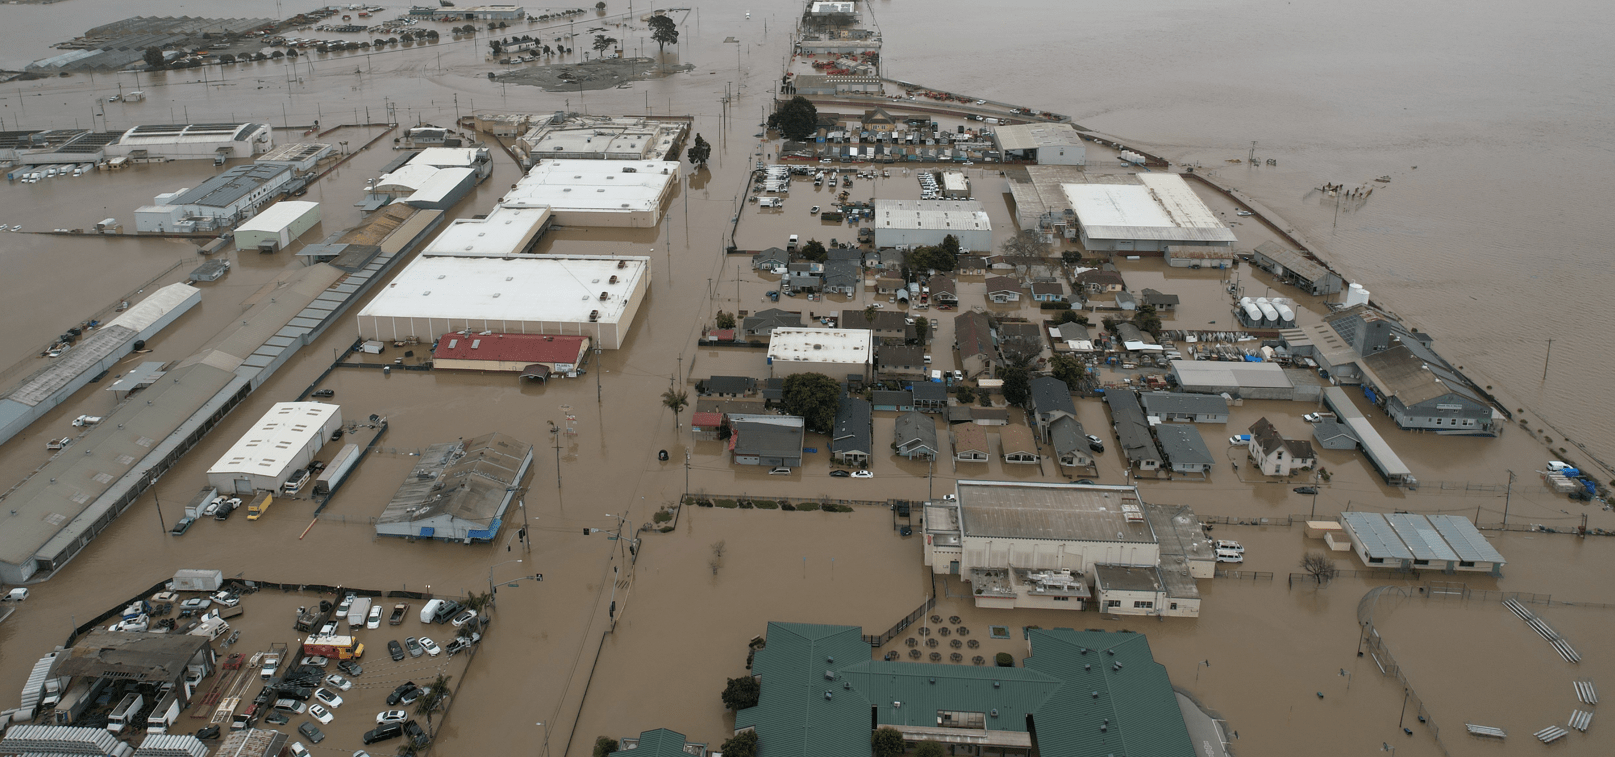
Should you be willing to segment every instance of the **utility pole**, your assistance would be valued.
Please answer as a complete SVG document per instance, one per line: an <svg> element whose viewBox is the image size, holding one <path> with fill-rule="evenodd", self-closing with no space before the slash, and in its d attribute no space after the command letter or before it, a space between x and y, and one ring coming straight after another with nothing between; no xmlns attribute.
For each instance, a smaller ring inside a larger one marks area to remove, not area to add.
<svg viewBox="0 0 1615 757"><path fill-rule="evenodd" d="M1312 487L1312 495L1311 518L1315 519L1316 509L1316 502L1318 494L1318 489L1319 475L1314 472L1314 483Z"/></svg>
<svg viewBox="0 0 1615 757"><path fill-rule="evenodd" d="M1551 347L1554 340L1550 338L1547 341L1547 351L1544 360L1544 364L1543 381L1546 381L1548 375L1549 361L1551 357Z"/></svg>
<svg viewBox="0 0 1615 757"><path fill-rule="evenodd" d="M688 500L689 491L690 453L688 449L686 449L686 457L684 467L685 476L684 499Z"/></svg>
<svg viewBox="0 0 1615 757"><path fill-rule="evenodd" d="M1515 479L1515 475L1512 470L1508 470L1509 480L1505 495L1505 508L1503 514L1503 525L1506 530L1508 512L1511 495L1512 484Z"/></svg>
<svg viewBox="0 0 1615 757"><path fill-rule="evenodd" d="M603 396L601 384L602 358L602 348L596 347L594 351L595 355L595 363L594 367L597 378L597 404L603 403Z"/></svg>
<svg viewBox="0 0 1615 757"><path fill-rule="evenodd" d="M558 505L561 503L562 487L560 460L559 428L554 421L547 421L550 427L555 453L556 467L556 477Z"/></svg>
<svg viewBox="0 0 1615 757"><path fill-rule="evenodd" d="M156 487L159 475L152 475L150 481L160 525L163 532L167 531L161 510L161 506Z"/></svg>

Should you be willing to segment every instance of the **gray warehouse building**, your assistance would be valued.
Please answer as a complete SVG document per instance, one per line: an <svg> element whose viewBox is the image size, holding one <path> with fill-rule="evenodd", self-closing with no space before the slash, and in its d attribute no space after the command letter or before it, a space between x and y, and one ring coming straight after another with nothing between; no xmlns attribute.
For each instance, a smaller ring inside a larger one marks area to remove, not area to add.
<svg viewBox="0 0 1615 757"><path fill-rule="evenodd" d="M379 536L433 539L467 543L491 541L498 533L520 482L532 463L533 449L531 445L499 433L490 433L473 439L432 445L421 454L421 462L413 469L377 521L376 532Z"/></svg>
<svg viewBox="0 0 1615 757"><path fill-rule="evenodd" d="M925 245L939 245L948 234L955 236L963 250L984 251L993 250L991 222L981 203L975 201L955 200L888 200L876 199L873 224L875 229L875 244L877 248L891 248L904 245L910 248Z"/></svg>
<svg viewBox="0 0 1615 757"><path fill-rule="evenodd" d="M1245 399L1294 400L1296 395L1296 388L1285 370L1276 363L1268 363L1175 360L1171 362L1174 379L1185 392L1217 395L1224 394Z"/></svg>
<svg viewBox="0 0 1615 757"><path fill-rule="evenodd" d="M1227 423L1229 416L1228 401L1220 395L1159 392L1149 392L1139 395L1147 414L1168 422L1220 423Z"/></svg>
<svg viewBox="0 0 1615 757"><path fill-rule="evenodd" d="M1271 241L1266 241L1254 248L1252 255L1252 263L1286 282L1315 296L1339 293L1344 285L1343 279L1320 263L1295 250L1286 249Z"/></svg>

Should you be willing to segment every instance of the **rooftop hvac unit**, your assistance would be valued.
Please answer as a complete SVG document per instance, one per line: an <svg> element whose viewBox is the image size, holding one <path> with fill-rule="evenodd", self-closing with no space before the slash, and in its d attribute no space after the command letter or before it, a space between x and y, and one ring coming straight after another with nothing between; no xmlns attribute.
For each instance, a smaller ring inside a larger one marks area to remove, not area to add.
<svg viewBox="0 0 1615 757"><path fill-rule="evenodd" d="M600 314L598 310L592 310L589 317L589 322L598 322Z"/></svg>
<svg viewBox="0 0 1615 757"><path fill-rule="evenodd" d="M608 283L614 285L619 282L618 276L612 275L609 279Z"/></svg>
<svg viewBox="0 0 1615 757"><path fill-rule="evenodd" d="M617 269L626 269L626 260L619 260L617 263Z"/></svg>
<svg viewBox="0 0 1615 757"><path fill-rule="evenodd" d="M609 292L602 291L600 294L598 300L605 301L609 299Z"/></svg>

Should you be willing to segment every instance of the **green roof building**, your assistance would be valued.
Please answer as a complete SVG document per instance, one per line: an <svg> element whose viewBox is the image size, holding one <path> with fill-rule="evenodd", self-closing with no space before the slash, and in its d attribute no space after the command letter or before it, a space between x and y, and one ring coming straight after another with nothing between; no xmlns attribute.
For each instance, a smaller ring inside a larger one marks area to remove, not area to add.
<svg viewBox="0 0 1615 757"><path fill-rule="evenodd" d="M707 753L706 744L690 743L683 734L662 728L642 732L637 738L625 738L621 740L619 750L611 753L610 757L697 757L704 757Z"/></svg>
<svg viewBox="0 0 1615 757"><path fill-rule="evenodd" d="M900 730L909 742L931 740L973 748L971 754L1061 757L1194 757L1194 749L1165 669L1153 659L1146 637L1140 634L1031 629L1029 633L1031 652L1023 667L1007 668L872 660L860 627L770 622L765 647L757 652L752 671L761 681L759 704L737 713L736 729L755 729L759 739L758 757L869 756L873 729L887 725Z"/></svg>

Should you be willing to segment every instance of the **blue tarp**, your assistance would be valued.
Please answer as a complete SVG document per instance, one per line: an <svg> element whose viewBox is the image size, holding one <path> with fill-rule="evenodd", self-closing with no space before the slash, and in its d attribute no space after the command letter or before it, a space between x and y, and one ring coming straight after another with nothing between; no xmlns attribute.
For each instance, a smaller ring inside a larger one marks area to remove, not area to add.
<svg viewBox="0 0 1615 757"><path fill-rule="evenodd" d="M1263 362L1263 358L1259 356L1253 355L1244 355L1244 362Z"/></svg>
<svg viewBox="0 0 1615 757"><path fill-rule="evenodd" d="M424 526L420 528L419 536L429 538L435 536L435 527Z"/></svg>
<svg viewBox="0 0 1615 757"><path fill-rule="evenodd" d="M1376 395L1371 388L1365 385L1363 389L1365 396L1371 403L1378 404L1378 400Z"/></svg>

